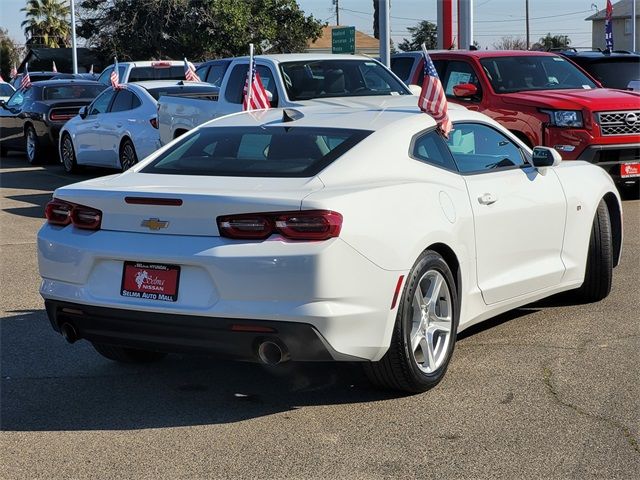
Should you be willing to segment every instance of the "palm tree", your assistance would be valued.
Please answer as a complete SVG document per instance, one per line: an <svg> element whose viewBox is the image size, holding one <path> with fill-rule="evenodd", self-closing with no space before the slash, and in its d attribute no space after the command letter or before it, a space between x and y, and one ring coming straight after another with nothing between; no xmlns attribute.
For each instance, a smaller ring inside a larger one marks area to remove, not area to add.
<svg viewBox="0 0 640 480"><path fill-rule="evenodd" d="M26 18L21 24L27 38L27 45L34 46L43 46L52 48L65 47L69 46L70 26L68 19L70 12L69 6L65 5L62 0L27 0L27 5L20 10L24 12Z"/></svg>

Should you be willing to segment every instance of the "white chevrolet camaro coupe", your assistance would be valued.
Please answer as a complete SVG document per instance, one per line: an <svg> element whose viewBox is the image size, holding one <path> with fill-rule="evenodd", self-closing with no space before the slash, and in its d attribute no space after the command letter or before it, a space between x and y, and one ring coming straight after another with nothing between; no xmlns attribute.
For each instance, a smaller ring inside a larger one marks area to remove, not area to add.
<svg viewBox="0 0 640 480"><path fill-rule="evenodd" d="M104 357L121 362L153 361L172 351L210 351L272 364L288 361L362 361L369 378L379 386L419 393L437 384L446 372L458 332L492 316L568 289L581 301L599 301L608 295L622 245L622 216L619 196L609 176L601 168L580 161L562 162L556 151L541 146L532 151L500 125L482 114L461 109L449 110L454 129L446 140L431 117L410 108L365 108L358 110L310 107L302 111L277 109L229 115L203 125L174 141L122 174L89 180L57 189L46 209L47 222L38 233L38 255L42 294L52 327L71 342L86 338Z"/></svg>

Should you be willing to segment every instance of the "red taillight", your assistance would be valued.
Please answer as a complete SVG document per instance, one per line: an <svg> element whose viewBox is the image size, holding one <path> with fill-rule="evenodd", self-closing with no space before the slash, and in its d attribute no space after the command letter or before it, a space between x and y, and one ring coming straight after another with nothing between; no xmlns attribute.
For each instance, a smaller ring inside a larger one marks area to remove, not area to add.
<svg viewBox="0 0 640 480"><path fill-rule="evenodd" d="M72 118L77 114L75 113L58 113L53 112L49 115L51 121L57 122L66 121Z"/></svg>
<svg viewBox="0 0 640 480"><path fill-rule="evenodd" d="M149 120L153 128L158 129L159 127L158 118L156 117L154 117Z"/></svg>
<svg viewBox="0 0 640 480"><path fill-rule="evenodd" d="M219 230L221 236L236 239L265 239L274 234L279 234L288 239L295 240L324 240L339 236L343 219L342 215L336 212L323 210L310 210L306 211L262 213L256 214L243 214L218 217L217 221Z"/></svg>
<svg viewBox="0 0 640 480"><path fill-rule="evenodd" d="M50 224L64 226L71 224L80 229L95 230L99 230L101 224L102 212L97 209L76 204L57 199L54 199L46 205L45 212L45 216Z"/></svg>

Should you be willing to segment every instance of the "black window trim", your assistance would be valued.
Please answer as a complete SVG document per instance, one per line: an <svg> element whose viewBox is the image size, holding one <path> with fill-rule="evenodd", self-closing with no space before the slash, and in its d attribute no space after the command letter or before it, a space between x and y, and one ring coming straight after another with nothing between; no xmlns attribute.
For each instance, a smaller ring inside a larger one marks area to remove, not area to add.
<svg viewBox="0 0 640 480"><path fill-rule="evenodd" d="M455 158L450 150L437 126L434 126L421 131L413 136L410 143L409 148L408 156L412 159L424 164L449 172L454 173L461 174ZM443 141L448 152L452 159L455 169L451 169L431 162L422 158L417 157L414 153L416 142L423 138L425 136L434 132L439 135Z"/></svg>

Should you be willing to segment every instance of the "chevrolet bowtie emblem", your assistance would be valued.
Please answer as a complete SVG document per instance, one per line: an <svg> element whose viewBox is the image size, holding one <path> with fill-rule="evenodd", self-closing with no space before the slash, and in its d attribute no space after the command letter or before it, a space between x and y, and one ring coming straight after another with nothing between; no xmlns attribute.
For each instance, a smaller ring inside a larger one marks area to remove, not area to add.
<svg viewBox="0 0 640 480"><path fill-rule="evenodd" d="M169 221L163 221L158 218L151 218L142 221L141 224L142 227L146 227L150 229L151 230L159 230L163 228L165 228L169 225Z"/></svg>

